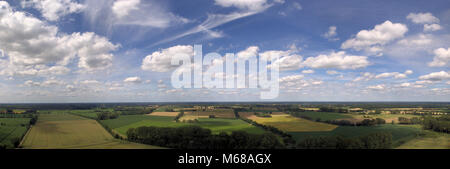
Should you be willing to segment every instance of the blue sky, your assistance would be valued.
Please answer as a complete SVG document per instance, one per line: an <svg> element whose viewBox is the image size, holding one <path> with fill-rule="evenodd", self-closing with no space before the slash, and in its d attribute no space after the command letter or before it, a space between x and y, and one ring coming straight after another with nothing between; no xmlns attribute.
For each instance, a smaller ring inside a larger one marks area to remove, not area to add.
<svg viewBox="0 0 450 169"><path fill-rule="evenodd" d="M445 0L418 1L412 0L344 0L340 1L330 0L313 1L299 0L193 0L187 1L165 0L26 0L22 1L0 1L0 48L3 54L0 61L0 103L27 102L79 102L188 101L449 101L450 95L450 4ZM173 52L189 52L194 44L203 45L203 53L216 52L222 55L229 53L262 55L272 53L280 54L280 93L278 99L260 100L258 89L176 89L171 86L170 76L177 67L170 66L170 57Z"/></svg>

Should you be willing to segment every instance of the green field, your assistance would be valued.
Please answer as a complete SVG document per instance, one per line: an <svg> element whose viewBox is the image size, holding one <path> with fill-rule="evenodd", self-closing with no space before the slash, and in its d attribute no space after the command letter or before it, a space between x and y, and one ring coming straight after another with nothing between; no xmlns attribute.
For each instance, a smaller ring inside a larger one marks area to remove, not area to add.
<svg viewBox="0 0 450 169"><path fill-rule="evenodd" d="M450 134L445 133L441 133L427 130L423 130L419 135L419 136L406 142L398 147L396 148L399 149L450 149ZM422 127L418 125L414 125L416 126L412 126L420 129Z"/></svg>
<svg viewBox="0 0 450 169"><path fill-rule="evenodd" d="M154 146L131 143L115 139L99 124L94 120L84 118L66 113L56 111L49 114L44 114L40 115L37 123L30 130L25 137L22 144L23 148L44 149L52 149L56 148L61 149L71 149L94 148L110 148L114 149L119 148L139 148L137 149L146 148L159 148Z"/></svg>
<svg viewBox="0 0 450 169"><path fill-rule="evenodd" d="M211 119L207 118L199 118L197 123L191 123L175 122L173 117L154 116L142 115L126 115L118 117L120 118L100 121L105 125L113 129L122 135L126 135L127 130L131 128L135 128L143 126L168 127L179 127L183 126L194 125L210 129L213 133L228 132L242 130L251 133L260 134L265 132L265 131L252 125L245 122L239 119L223 119L215 118Z"/></svg>
<svg viewBox="0 0 450 169"><path fill-rule="evenodd" d="M352 137L363 136L371 133L378 132L388 132L392 134L393 138L393 146L396 147L411 140L415 138L423 132L421 128L414 125L400 125L384 124L386 125L370 126L340 126L335 129L331 131L321 132L291 132L290 134L297 140L301 140L309 137L318 136L337 136L339 135L345 137Z"/></svg>
<svg viewBox="0 0 450 169"><path fill-rule="evenodd" d="M13 148L14 146L13 142L16 138L20 140L27 130L27 125L29 124L30 118L0 118L0 144L5 145L9 148Z"/></svg>
<svg viewBox="0 0 450 169"><path fill-rule="evenodd" d="M324 112L317 112L311 111L307 111L305 112L296 112L294 113L301 116L305 116L308 117L313 120L315 120L319 119L322 121L332 120L348 118L352 118L352 116L350 115L338 113Z"/></svg>
<svg viewBox="0 0 450 169"><path fill-rule="evenodd" d="M281 130L288 132L302 132L323 131L329 131L333 130L338 126L324 123L315 122L308 120L291 116L292 115L285 114L281 114L283 115L272 115L272 117L261 117L253 116L247 117L250 119L258 123L275 127Z"/></svg>

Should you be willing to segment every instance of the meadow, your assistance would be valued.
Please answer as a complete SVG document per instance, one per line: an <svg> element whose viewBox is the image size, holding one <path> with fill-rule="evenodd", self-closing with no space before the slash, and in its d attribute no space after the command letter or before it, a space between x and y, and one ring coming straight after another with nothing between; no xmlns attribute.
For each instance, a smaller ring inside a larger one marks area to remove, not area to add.
<svg viewBox="0 0 450 169"><path fill-rule="evenodd" d="M277 115L272 115L272 117L258 117L254 115L253 116L249 116L248 119L250 119L258 123L275 127L283 131L288 132L303 132L324 131L330 131L334 130L334 129L339 126L334 125L316 122L300 118L294 117L288 114L281 114Z"/></svg>
<svg viewBox="0 0 450 169"><path fill-rule="evenodd" d="M30 118L0 118L0 144L10 148L14 147L14 142L18 140L19 142L20 140L27 130L27 125L29 124Z"/></svg>
<svg viewBox="0 0 450 169"><path fill-rule="evenodd" d="M210 118L197 118L198 122L193 123L181 122L175 122L173 117L159 116L137 115L125 115L120 117L116 119L103 120L102 123L110 128L114 129L117 132L122 135L126 135L126 132L131 128L135 128L143 126L166 127L179 127L183 126L194 125L210 129L212 133L217 134L221 132L225 132L230 133L233 131L240 131L238 130L246 131L249 133L260 134L265 132L264 130L247 123L239 119L232 119Z"/></svg>
<svg viewBox="0 0 450 169"><path fill-rule="evenodd" d="M157 147L148 145L144 145L115 139L99 124L94 120L84 118L66 113L56 111L49 114L41 114L36 124L30 130L24 138L22 145L23 148L44 149L73 149L96 148L159 148Z"/></svg>
<svg viewBox="0 0 450 169"><path fill-rule="evenodd" d="M338 113L326 112L318 112L310 111L307 111L303 112L296 112L294 113L300 116L304 116L309 118L313 120L315 120L320 119L321 121L334 120L339 119L352 118L352 116L347 114Z"/></svg>
<svg viewBox="0 0 450 169"><path fill-rule="evenodd" d="M409 141L419 136L423 131L421 128L416 125L403 125L383 124L385 125L369 126L340 126L335 129L331 131L313 132L289 132L296 140L301 140L309 137L324 136L333 136L354 137L366 135L371 133L380 132L388 132L392 134L393 146L396 147Z"/></svg>

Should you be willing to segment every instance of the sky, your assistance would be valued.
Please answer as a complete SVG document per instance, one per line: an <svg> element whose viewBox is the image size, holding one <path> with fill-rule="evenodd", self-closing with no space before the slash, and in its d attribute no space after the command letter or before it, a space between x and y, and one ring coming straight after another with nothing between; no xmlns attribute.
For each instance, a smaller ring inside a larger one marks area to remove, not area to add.
<svg viewBox="0 0 450 169"><path fill-rule="evenodd" d="M450 5L447 0L376 0L325 0L317 1L295 0L143 0L9 0L0 2L0 103L132 102L255 101L450 101ZM260 99L260 89L174 88L171 82L171 74L180 68L171 64L171 57L179 52L192 57L194 45L202 45L203 54L215 52L223 56L228 53L233 53L239 58L251 55L262 57L277 54L280 58L274 62L280 67L279 78L279 96L272 99Z"/></svg>

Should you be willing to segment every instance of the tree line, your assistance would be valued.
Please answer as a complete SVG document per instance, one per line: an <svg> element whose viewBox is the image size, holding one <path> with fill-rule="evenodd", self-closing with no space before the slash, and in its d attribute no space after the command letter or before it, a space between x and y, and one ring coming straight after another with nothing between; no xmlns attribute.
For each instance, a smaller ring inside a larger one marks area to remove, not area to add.
<svg viewBox="0 0 450 169"><path fill-rule="evenodd" d="M234 131L230 134L223 132L217 135L211 133L211 130L195 126L185 126L183 127L174 128L162 127L148 127L130 128L127 132L127 137L129 141L171 148L182 149L275 149L284 148L284 146L273 133L255 134L250 134L244 131Z"/></svg>
<svg viewBox="0 0 450 169"><path fill-rule="evenodd" d="M357 137L353 138L345 138L341 136L316 137L307 138L297 143L297 148L300 149L390 149L392 146L392 135L387 132L382 132L378 133L374 133L364 136Z"/></svg>
<svg viewBox="0 0 450 169"><path fill-rule="evenodd" d="M429 130L431 130L439 132L449 133L450 123L450 115L442 115L444 116L436 117L428 116L424 117L423 124L423 128Z"/></svg>

